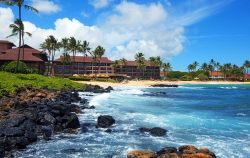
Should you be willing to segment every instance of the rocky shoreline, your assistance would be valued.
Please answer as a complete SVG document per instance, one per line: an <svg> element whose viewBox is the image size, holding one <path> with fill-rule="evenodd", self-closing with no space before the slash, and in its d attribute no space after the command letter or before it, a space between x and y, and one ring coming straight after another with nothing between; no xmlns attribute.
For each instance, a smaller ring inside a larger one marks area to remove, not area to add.
<svg viewBox="0 0 250 158"><path fill-rule="evenodd" d="M67 89L69 90L63 89L59 91L44 89L36 89L31 86L27 86L22 88L18 88L14 93L10 94L6 93L0 100L0 158L5 157L13 157L12 154L15 150L24 149L28 145L41 139L49 140L52 135L61 132L73 132L80 127L80 123L78 119L77 114L81 113L81 108L74 103L79 103L84 104L88 101L79 97L78 91ZM98 93L109 92L112 90L112 86L105 89L98 86L92 86L88 85L83 91ZM95 108L85 106L83 108Z"/></svg>
<svg viewBox="0 0 250 158"><path fill-rule="evenodd" d="M31 86L27 86L22 88L18 88L13 94L8 94L6 93L4 97L0 99L0 158L5 157L13 157L13 154L16 150L25 149L27 145L42 139L50 140L53 135L61 132L68 133L74 133L81 127L77 114L82 113L82 109L94 109L94 106L89 107L87 104L87 99L79 97L79 91L72 89L63 89L59 91L45 89L36 89ZM205 148L199 149L193 146L189 145L187 146L182 146L177 149L173 147L167 147L157 152L136 150L128 153L127 158L177 158L181 157L186 158L216 158L215 154ZM102 115L97 118L96 128L104 128L106 133L112 133L112 125L116 123L115 119L111 116L107 115ZM159 127L147 128L143 127L138 129L141 133L148 133L153 136L158 137L166 135L168 131ZM107 93L114 89L112 87L104 88L94 85L88 85L81 92L102 93ZM81 106L76 105L78 102ZM84 126L80 128L83 130Z"/></svg>

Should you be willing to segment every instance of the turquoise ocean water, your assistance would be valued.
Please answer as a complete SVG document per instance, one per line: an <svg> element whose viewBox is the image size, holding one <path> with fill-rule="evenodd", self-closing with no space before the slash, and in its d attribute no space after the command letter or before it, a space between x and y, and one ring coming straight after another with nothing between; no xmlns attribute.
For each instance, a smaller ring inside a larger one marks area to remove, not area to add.
<svg viewBox="0 0 250 158"><path fill-rule="evenodd" d="M85 110L83 114L79 115L80 121L85 130L83 132L79 130L78 134L67 134L57 135L50 141L41 141L30 146L25 150L16 154L16 157L41 157L68 158L72 157L97 158L124 158L128 152L134 149L152 150L156 151L167 146L172 146L176 147L187 144L192 144L198 147L207 147L213 151L219 158L250 158L250 85L182 85L178 88L156 88L134 87L129 88L117 87L114 92L91 96L87 96L90 100L89 104L97 107L93 110ZM101 129L97 129L94 127L97 117L105 114L112 115L116 120L117 123L113 126L111 134L106 133ZM146 134L142 134L138 132L138 127L162 127L169 131L165 137L153 137ZM86 97L84 93L80 93L82 97Z"/></svg>

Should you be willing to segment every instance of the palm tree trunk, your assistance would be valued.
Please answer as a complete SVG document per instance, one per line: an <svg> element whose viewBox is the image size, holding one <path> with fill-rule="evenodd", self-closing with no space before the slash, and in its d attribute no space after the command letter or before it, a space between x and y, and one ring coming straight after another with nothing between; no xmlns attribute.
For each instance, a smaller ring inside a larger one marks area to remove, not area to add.
<svg viewBox="0 0 250 158"><path fill-rule="evenodd" d="M20 55L21 51L20 53L21 41L21 31L19 28L19 42L18 55L16 68L15 73L17 73L19 68ZM19 18L20 21L21 19L21 6L18 6ZM19 27L20 29L20 25L19 23Z"/></svg>

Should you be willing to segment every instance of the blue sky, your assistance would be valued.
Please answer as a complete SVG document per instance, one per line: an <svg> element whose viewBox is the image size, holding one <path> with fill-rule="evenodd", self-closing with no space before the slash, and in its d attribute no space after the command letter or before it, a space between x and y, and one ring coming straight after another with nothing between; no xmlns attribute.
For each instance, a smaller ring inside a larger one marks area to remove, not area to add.
<svg viewBox="0 0 250 158"><path fill-rule="evenodd" d="M25 22L25 29L33 34L33 38L26 38L27 43L34 47L39 48L39 44L49 35L51 34L60 39L66 36L73 36L80 40L88 40L93 48L100 44L106 48L106 55L113 59L118 59L124 57L132 60L136 52L143 52L147 57L160 55L166 62L170 62L175 70L179 70L186 71L187 64L197 61L201 63L214 59L222 63L230 62L240 65L246 60L250 60L250 0L148 0L76 0L72 1L66 0L26 0L26 3L34 6L41 11L38 15L27 11L23 11L23 19ZM13 22L17 15L17 9L14 7L8 7L4 5L0 5L0 38L3 39L10 34L8 25ZM12 38L11 41L17 42L17 38ZM61 54L57 52L57 57Z"/></svg>

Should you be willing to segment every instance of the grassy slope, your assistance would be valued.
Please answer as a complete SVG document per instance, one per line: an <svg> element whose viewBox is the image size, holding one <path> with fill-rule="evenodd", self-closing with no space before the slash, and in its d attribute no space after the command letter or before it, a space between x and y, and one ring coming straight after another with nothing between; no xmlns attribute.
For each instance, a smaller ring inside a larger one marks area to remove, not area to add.
<svg viewBox="0 0 250 158"><path fill-rule="evenodd" d="M72 81L68 79L55 77L49 77L36 74L16 74L5 72L0 71L0 98L2 94L1 93L2 90L6 90L11 93L12 92L18 87L21 87L27 85L32 85L37 88L47 87L50 89L72 88L79 89L83 89L85 85L78 83Z"/></svg>

